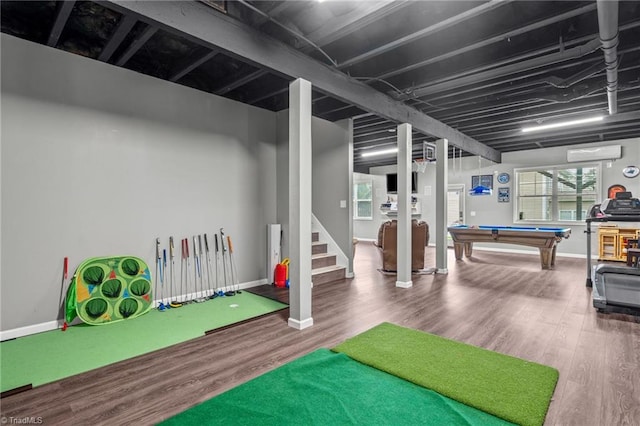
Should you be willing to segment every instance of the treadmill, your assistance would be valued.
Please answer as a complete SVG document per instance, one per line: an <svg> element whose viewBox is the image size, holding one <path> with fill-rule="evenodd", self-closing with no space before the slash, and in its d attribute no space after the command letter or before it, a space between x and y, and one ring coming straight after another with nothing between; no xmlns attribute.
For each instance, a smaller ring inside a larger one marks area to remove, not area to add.
<svg viewBox="0 0 640 426"><path fill-rule="evenodd" d="M615 312L636 315L640 315L640 268L630 267L625 265L601 264L591 269L591 222L640 222L640 200L632 197L630 192L618 192L615 199L607 199L602 204L593 206L586 221L587 245L587 287L593 287L592 294L593 306L600 312Z"/></svg>

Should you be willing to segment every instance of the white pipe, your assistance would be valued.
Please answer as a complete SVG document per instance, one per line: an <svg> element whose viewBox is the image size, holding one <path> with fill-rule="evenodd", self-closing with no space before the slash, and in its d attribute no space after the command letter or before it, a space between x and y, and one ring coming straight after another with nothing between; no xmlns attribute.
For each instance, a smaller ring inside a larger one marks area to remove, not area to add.
<svg viewBox="0 0 640 426"><path fill-rule="evenodd" d="M605 60L607 80L607 91L609 111L610 116L617 113L618 62L617 52L618 40L618 0L597 0L597 7L600 39Z"/></svg>

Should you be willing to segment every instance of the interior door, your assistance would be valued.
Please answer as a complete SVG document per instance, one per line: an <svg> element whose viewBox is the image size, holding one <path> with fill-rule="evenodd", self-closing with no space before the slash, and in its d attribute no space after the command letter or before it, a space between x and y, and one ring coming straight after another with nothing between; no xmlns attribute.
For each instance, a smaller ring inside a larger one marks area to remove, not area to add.
<svg viewBox="0 0 640 426"><path fill-rule="evenodd" d="M447 226L458 224L464 224L465 212L465 184L452 184L448 186L447 199Z"/></svg>

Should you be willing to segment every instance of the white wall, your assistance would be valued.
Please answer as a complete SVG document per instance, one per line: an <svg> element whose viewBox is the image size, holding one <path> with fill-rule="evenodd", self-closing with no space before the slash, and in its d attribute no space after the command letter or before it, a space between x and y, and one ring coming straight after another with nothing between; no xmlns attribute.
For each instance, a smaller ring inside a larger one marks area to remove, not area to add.
<svg viewBox="0 0 640 426"><path fill-rule="evenodd" d="M479 162L477 157L466 157L449 161L449 184L464 184L467 194L465 200L466 214L465 223L471 225L517 225L513 223L514 169L528 167L572 164L566 162L567 146L503 153L501 164L495 164L484 159ZM602 173L602 195L605 199L608 186L615 184L622 184L638 198L640 197L640 177L632 179L623 177L622 170L626 165L640 165L640 138L573 145L572 149L597 146L622 145L622 158L614 161L600 161ZM435 215L431 207L435 201L435 164L428 164L424 173L418 173L418 198L421 204L421 218L431 226L435 225ZM471 185L471 175L483 175L490 174L494 175L494 188L506 186L511 188L511 203L497 203L497 190L490 196L469 196L468 191ZM357 174L357 179L374 179L374 186L377 191L374 201L374 213L379 215L379 207L386 197L386 182L383 175L396 172L396 166L372 167L369 175ZM572 233L569 239L563 241L558 247L559 254L586 255L586 237L584 233L586 226L584 222L571 225ZM383 216L375 216L373 221L354 221L354 237L359 238L375 238L380 223L387 218ZM535 249L520 246L478 243L473 246L483 247L520 250L536 252ZM511 179L507 185L498 184L496 178L500 172L510 173ZM424 195L424 186L431 186L431 195ZM592 249L597 250L597 243L593 234ZM475 212L475 216L471 216L471 212Z"/></svg>
<svg viewBox="0 0 640 426"><path fill-rule="evenodd" d="M204 233L212 234L222 227L233 240L240 283L266 279L266 224L276 222L276 114L150 77L2 34L2 154L1 331L55 320L59 315L63 258L69 256L71 272L87 257L131 254L145 259L154 270L155 238L160 236L165 247L171 234L176 240Z"/></svg>

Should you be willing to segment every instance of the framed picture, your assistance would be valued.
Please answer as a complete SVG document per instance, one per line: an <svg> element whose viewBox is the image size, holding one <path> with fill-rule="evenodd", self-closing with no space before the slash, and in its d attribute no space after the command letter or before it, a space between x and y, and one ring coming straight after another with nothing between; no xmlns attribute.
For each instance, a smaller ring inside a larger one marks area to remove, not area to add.
<svg viewBox="0 0 640 426"><path fill-rule="evenodd" d="M510 202L510 188L508 187L499 187L498 190L498 202L501 202L506 203Z"/></svg>
<svg viewBox="0 0 640 426"><path fill-rule="evenodd" d="M493 189L493 175L491 174L489 175L473 175L472 177L471 188L475 188L481 185L489 189Z"/></svg>
<svg viewBox="0 0 640 426"><path fill-rule="evenodd" d="M506 184L509 183L510 179L510 175L508 173L504 172L499 174L498 173L497 179L498 183L502 184Z"/></svg>

